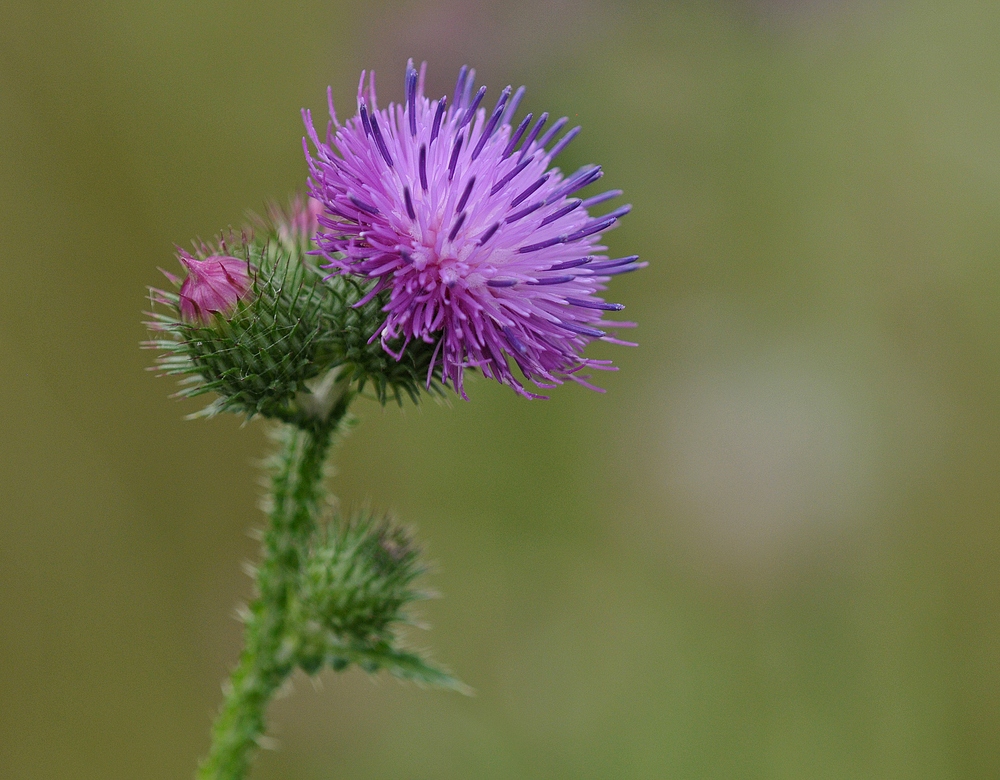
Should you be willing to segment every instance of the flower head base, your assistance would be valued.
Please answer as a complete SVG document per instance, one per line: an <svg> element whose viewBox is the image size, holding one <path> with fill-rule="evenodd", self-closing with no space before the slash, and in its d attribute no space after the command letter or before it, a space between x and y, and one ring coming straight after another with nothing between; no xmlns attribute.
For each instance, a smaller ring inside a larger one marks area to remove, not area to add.
<svg viewBox="0 0 1000 780"><path fill-rule="evenodd" d="M335 382L338 391L362 392L370 388L379 402L411 400L417 403L423 389L442 394L440 383L425 388L434 346L421 342L410 347L402 360L395 360L367 337L383 320L382 297L359 305L367 293L356 278L324 275L311 255L316 206L297 196L285 208L270 206L269 217L258 217L238 234L231 230L210 243L195 241L193 254L179 251L179 260L190 273L183 279L164 271L173 289L151 288L151 301L159 311L150 311L148 326L155 337L143 345L162 352L155 367L163 373L184 376L181 396L190 397L212 392L220 396L200 414L209 415L226 410L312 424L330 410L322 399L334 398L325 381Z"/></svg>
<svg viewBox="0 0 1000 780"><path fill-rule="evenodd" d="M182 317L186 322L207 325L216 314L226 316L234 310L238 301L246 295L251 288L248 262L234 257L213 255L202 259L196 258L181 249L178 254L178 260L188 273L180 288L179 295L179 306Z"/></svg>
<svg viewBox="0 0 1000 780"><path fill-rule="evenodd" d="M540 397L526 390L511 370L510 361L538 387L546 388L571 380L590 386L579 372L587 368L614 370L608 361L583 358L581 352L594 339L626 344L609 336L606 329L631 325L602 321L603 313L624 308L597 297L611 276L644 267L635 256L608 259L599 237L631 209L627 205L599 217L591 217L587 209L622 194L617 190L582 199L571 196L601 177L601 167L587 166L567 177L549 164L580 131L575 127L549 146L568 121L564 117L545 129L549 115L527 116L514 128L511 123L525 89L505 88L491 113L480 108L486 87L474 92L474 70L461 69L453 98L433 101L424 96L424 67L419 72L407 66L405 105L377 106L373 77L366 92L364 72L358 90L358 115L340 125L330 100L331 121L324 141L317 136L307 111L304 117L316 154L307 149L312 196L323 203L316 242L329 270L373 280L370 297L388 290L384 322L371 336L397 359L413 340L435 345L431 371L440 363L441 376L463 395L463 371L470 366L530 397Z"/></svg>

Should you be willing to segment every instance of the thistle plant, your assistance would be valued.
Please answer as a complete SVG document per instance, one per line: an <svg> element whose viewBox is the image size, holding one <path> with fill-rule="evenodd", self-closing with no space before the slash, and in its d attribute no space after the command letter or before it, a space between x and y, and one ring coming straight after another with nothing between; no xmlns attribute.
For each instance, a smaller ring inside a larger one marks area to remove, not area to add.
<svg viewBox="0 0 1000 780"><path fill-rule="evenodd" d="M247 226L177 253L183 276L165 272L170 289L153 289L149 347L159 351L155 369L180 378L180 397L213 396L197 417L228 412L269 421L277 449L268 461L261 557L255 571L255 597L243 612L246 644L227 684L199 779L243 779L266 730L266 705L296 668L312 676L327 667L340 671L354 664L371 674L385 671L406 680L468 693L465 684L403 643L402 629L413 622L412 604L428 596L419 581L427 566L412 535L391 517L371 512L341 513L325 487L332 447L353 421L349 407L360 396L401 404L454 392L466 399L465 372L473 369L529 398L568 380L593 388L587 370L615 370L609 361L583 357L585 346L596 340L628 345L608 332L632 323L607 321L605 314L624 308L599 297L610 277L643 267L635 255L610 259L599 240L629 209L628 205L595 217L588 210L621 194L619 190L574 197L602 176L599 166L587 166L566 177L550 163L580 131L575 127L556 139L568 120L528 114L514 125L524 88L503 90L492 112L480 107L487 89L475 90L475 70L462 68L452 97L433 101L424 96L425 65L418 72L410 62L405 73L405 102L378 108L373 74L360 76L356 115L340 125L333 106L322 138L306 111L307 195L252 219Z"/></svg>

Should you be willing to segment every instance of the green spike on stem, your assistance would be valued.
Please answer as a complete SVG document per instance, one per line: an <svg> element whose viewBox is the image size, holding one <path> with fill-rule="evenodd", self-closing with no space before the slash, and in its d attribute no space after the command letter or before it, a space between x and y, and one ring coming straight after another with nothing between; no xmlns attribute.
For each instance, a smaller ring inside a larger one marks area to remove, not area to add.
<svg viewBox="0 0 1000 780"><path fill-rule="evenodd" d="M407 622L406 605L427 595L412 587L415 579L426 570L408 534L387 520L364 515L349 521L330 516L331 501L323 485L331 444L349 422L348 408L354 393L331 372L332 378L320 384L312 404L326 413L278 429L279 450L268 463L271 474L266 504L270 521L263 537L262 560L256 571L257 594L246 615L245 648L225 688L224 701L213 728L211 748L198 771L198 780L242 780L263 737L267 703L297 666L312 675L326 665L339 671L354 663L371 673L384 669L400 678L468 693L470 689L414 652L399 649L394 626Z"/></svg>
<svg viewBox="0 0 1000 780"><path fill-rule="evenodd" d="M245 647L225 689L225 699L213 728L211 749L197 772L199 780L242 780L248 771L250 760L265 729L265 712L268 702L294 668L294 654L289 648L288 607L324 499L322 479L326 456L334 431L346 413L348 400L345 396L340 408L332 412L323 430L307 431L284 428L281 435L281 449L271 462L271 478L269 524L263 539L262 560L257 571L257 596L250 607L245 630Z"/></svg>

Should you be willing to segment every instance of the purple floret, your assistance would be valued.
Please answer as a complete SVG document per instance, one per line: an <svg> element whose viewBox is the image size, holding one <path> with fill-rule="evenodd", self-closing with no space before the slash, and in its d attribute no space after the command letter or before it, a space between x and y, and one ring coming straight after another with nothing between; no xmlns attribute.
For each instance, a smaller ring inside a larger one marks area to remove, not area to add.
<svg viewBox="0 0 1000 780"><path fill-rule="evenodd" d="M617 190L580 201L573 194L602 176L601 168L589 165L566 177L550 163L580 130L574 127L546 150L567 121L562 118L540 135L548 115L543 113L531 129L531 114L513 129L511 122L524 91L505 88L493 110L479 108L486 87L473 91L475 71L462 68L453 97L432 101L424 96L424 65L418 74L410 62L405 75L405 104L378 109L373 74L365 91L365 72L358 87L358 114L340 125L330 100L331 120L324 140L319 139L308 112L303 112L315 153L305 143L311 196L323 205L316 242L328 270L355 275L375 281L366 300L389 289L385 320L373 337L396 359L413 339L436 345L431 366L464 397L463 372L471 367L529 397L542 397L528 391L511 371L511 361L536 387L549 388L569 380L591 387L581 369L614 370L611 361L586 358L580 354L593 339L628 344L606 334L606 328L632 325L603 320L604 313L621 309L599 298L610 276L645 266L633 257L619 266L602 253L601 233L613 227L629 207L592 217L587 208L619 195Z"/></svg>

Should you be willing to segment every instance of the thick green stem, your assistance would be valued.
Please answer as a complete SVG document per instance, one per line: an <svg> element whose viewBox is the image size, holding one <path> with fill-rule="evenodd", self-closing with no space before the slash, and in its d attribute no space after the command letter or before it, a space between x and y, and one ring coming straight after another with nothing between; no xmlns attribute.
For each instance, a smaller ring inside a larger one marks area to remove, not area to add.
<svg viewBox="0 0 1000 780"><path fill-rule="evenodd" d="M281 433L282 450L275 456L271 480L269 524L263 539L262 561L257 572L257 597L251 604L245 630L245 647L225 689L225 699L213 727L210 752L199 768L198 780L242 780L246 776L252 756L265 729L265 715L267 704L295 666L295 648L287 630L288 610L302 562L316 527L316 519L324 503L323 477L326 458L334 435L347 410L350 398L346 392L325 418L298 429L287 426Z"/></svg>

